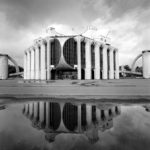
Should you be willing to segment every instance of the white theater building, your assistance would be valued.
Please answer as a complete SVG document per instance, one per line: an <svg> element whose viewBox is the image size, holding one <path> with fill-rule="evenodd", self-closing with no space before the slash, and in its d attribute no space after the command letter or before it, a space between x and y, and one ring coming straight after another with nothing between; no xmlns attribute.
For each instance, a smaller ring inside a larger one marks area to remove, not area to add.
<svg viewBox="0 0 150 150"><path fill-rule="evenodd" d="M99 39L90 38L83 35L65 35L59 34L52 28L52 34L44 38L40 38L34 41L34 45L30 47L25 51L24 56L24 80L44 80L67 79L98 79L96 80L105 79L119 79L119 70L118 53L118 49L113 47L109 44L107 42L103 42Z"/></svg>

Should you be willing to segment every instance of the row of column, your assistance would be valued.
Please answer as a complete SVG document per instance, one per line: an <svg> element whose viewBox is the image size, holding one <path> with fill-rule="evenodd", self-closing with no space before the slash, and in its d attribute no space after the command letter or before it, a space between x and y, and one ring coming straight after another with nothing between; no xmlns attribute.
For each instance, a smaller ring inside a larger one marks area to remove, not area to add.
<svg viewBox="0 0 150 150"><path fill-rule="evenodd" d="M37 43L32 47L28 49L30 50L25 51L24 58L24 79L46 80L50 80L51 78L51 60L50 62L51 56L51 47L51 43L52 39L47 39L45 40L39 40L41 41ZM94 49L95 53L95 62L94 75L94 79L119 79L119 69L118 54L118 50L111 47L107 45L103 45L103 63L102 78L100 75L100 43L96 42L95 45ZM92 79L92 75L91 73L92 69L91 56L91 45L93 41L87 40L85 42L85 79ZM77 78L81 80L81 37L78 37L77 40ZM108 58L109 60L109 66L110 66L108 71ZM109 49L109 58L107 57L108 53L107 52ZM114 56L115 53L115 58Z"/></svg>
<svg viewBox="0 0 150 150"><path fill-rule="evenodd" d="M44 39L38 42L33 46L26 51L25 50L24 59L24 79L30 80L28 79L41 80L49 80L50 78L50 41L51 43L50 39L44 40Z"/></svg>
<svg viewBox="0 0 150 150"><path fill-rule="evenodd" d="M73 130L76 132L83 132L84 128L81 126L83 126L82 122L83 117L85 117L86 121L86 129L90 128L91 126L94 122L93 117L95 117L98 127L103 125L109 120L110 120L120 114L121 110L120 111L120 106L113 106L105 109L101 109L99 108L95 105L88 104L84 104L73 105L69 103L68 107L67 107L63 107L66 106L66 103L61 103L41 102L35 102L33 103L25 104L24 109L24 114L30 118L31 120L37 124L37 126L41 126L45 121L45 125L42 128L46 131L51 130L49 129L64 132L70 132L70 130L69 126L72 124L76 126ZM51 127L50 122L51 119L52 121L52 117L54 122L56 123L52 123L56 126ZM74 107L73 106L78 109L75 111L72 109L70 109ZM73 118L69 118L69 116L71 117L75 115L72 114L77 114L74 116L77 116ZM85 106L85 112L83 112L83 105ZM51 111L51 109L55 109L55 112ZM50 105L50 104L54 104L55 105ZM74 123L77 121L77 124ZM67 121L69 122L65 122L65 120ZM66 111L66 113L63 112ZM81 116L83 115L84 113L84 116ZM94 107L94 112L93 110Z"/></svg>
<svg viewBox="0 0 150 150"><path fill-rule="evenodd" d="M102 78L100 75L100 43L96 42L98 43L95 43L94 52L95 50L95 62L94 75L94 79L119 79L119 67L118 54L118 50L107 45L103 45L102 47L103 55L103 63ZM91 63L91 45L93 41L91 40L85 40L85 65L85 79L92 79L92 75L91 72L92 68ZM78 62L78 79L81 79L81 40L83 40L79 37L78 39L77 37L77 50L78 58L77 56ZM108 63L108 59L107 52L109 49L109 64ZM110 67L109 67L110 69L108 70L108 64ZM115 54L115 58L114 56ZM113 66L115 65L115 67ZM113 69L115 68L115 70ZM107 72L109 71L109 73ZM109 74L109 76L107 75ZM115 61L115 64L114 63Z"/></svg>

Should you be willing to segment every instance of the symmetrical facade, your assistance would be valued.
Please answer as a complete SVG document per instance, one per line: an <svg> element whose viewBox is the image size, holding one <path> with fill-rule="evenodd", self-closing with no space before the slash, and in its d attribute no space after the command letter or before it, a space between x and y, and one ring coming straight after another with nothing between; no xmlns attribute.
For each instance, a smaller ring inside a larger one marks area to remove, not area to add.
<svg viewBox="0 0 150 150"><path fill-rule="evenodd" d="M60 79L64 79L68 78L73 79L111 79L119 79L119 70L118 53L118 49L115 48L107 44L102 43L98 41L79 35L65 36L59 35L61 36L51 36L44 38L40 38L34 41L34 45L25 51L24 56L24 80L43 80Z"/></svg>

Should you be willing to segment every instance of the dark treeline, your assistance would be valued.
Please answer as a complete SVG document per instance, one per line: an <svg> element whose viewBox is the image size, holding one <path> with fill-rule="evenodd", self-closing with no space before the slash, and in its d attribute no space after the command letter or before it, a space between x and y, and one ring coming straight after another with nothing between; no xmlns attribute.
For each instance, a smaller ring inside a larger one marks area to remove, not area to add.
<svg viewBox="0 0 150 150"><path fill-rule="evenodd" d="M143 69L141 65L141 67L137 66L134 71L136 72L143 73ZM129 71L131 71L131 67L129 65L125 65L124 68L124 70ZM136 75L130 74L126 74L126 77L137 77L142 75ZM120 77L122 77L122 74L120 72ZM119 68L121 71L121 66Z"/></svg>

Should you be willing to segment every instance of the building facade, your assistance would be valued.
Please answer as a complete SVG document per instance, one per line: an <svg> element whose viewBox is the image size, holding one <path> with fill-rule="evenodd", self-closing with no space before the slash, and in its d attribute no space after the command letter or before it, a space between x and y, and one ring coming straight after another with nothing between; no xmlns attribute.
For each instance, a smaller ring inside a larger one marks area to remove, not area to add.
<svg viewBox="0 0 150 150"><path fill-rule="evenodd" d="M115 48L107 44L79 35L75 35L69 36L60 35L58 36L51 36L44 38L40 38L34 41L34 45L25 51L24 56L24 80L44 80L65 79L98 79L96 80L105 79L119 79L119 70L118 53L118 49Z"/></svg>

